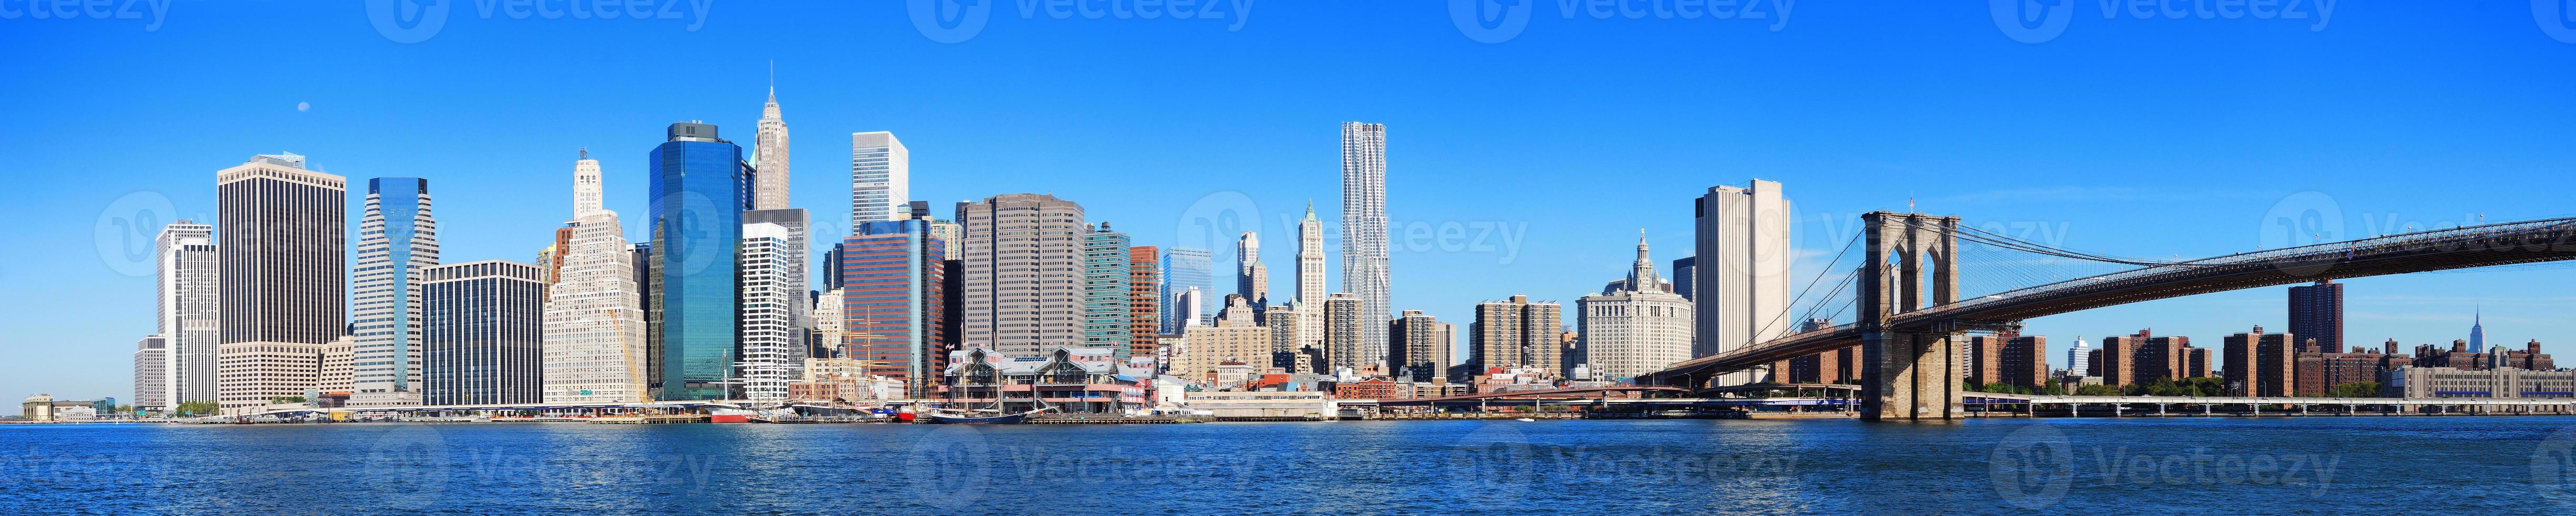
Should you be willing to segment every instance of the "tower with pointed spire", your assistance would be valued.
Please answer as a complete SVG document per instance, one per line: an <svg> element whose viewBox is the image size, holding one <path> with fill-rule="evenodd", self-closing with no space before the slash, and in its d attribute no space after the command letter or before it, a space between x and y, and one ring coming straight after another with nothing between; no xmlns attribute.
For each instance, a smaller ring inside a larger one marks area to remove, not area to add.
<svg viewBox="0 0 2576 516"><path fill-rule="evenodd" d="M1310 199L1304 217L1298 224L1298 238L1295 274L1296 289L1291 300L1298 318L1294 322L1298 346L1320 346L1322 339L1322 305L1329 297L1326 285L1326 260L1323 248L1322 227Z"/></svg>
<svg viewBox="0 0 2576 516"><path fill-rule="evenodd" d="M2484 336L2482 322L2482 306L2473 311L2473 325L2468 340L2468 352L2473 353L2485 353Z"/></svg>
<svg viewBox="0 0 2576 516"><path fill-rule="evenodd" d="M1641 229L1636 258L1626 278L1612 282L1601 292L1577 300L1584 353L1583 364L1566 364L1567 371L1582 365L1600 379L1611 380L1630 377L1662 369L1670 364L1690 359L1696 318L1693 303L1673 291L1672 285L1661 280L1656 271L1645 236Z"/></svg>
<svg viewBox="0 0 2576 516"><path fill-rule="evenodd" d="M789 133L776 98L773 77L757 128L754 152L754 173L753 210L785 209L789 207Z"/></svg>

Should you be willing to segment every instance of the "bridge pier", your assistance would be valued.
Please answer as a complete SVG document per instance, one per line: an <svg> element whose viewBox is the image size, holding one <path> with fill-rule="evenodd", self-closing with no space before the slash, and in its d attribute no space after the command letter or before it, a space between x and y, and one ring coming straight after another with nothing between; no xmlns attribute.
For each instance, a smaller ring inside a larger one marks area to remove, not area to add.
<svg viewBox="0 0 2576 516"><path fill-rule="evenodd" d="M1964 334L1950 324L1929 332L1897 332L1887 323L1896 315L1951 304L1957 302L1957 218L1880 211L1863 215L1865 252L1856 300L1859 328L1863 335L1863 420L1955 419L1964 417Z"/></svg>

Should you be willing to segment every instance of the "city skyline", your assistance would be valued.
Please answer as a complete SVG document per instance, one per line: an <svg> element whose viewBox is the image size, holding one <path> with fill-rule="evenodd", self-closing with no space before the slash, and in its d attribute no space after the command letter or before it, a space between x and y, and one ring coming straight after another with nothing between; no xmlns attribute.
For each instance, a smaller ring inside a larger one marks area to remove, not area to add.
<svg viewBox="0 0 2576 516"><path fill-rule="evenodd" d="M1444 321L1468 321L1475 301L1526 293L1538 299L1570 300L1626 268L1624 233L1566 222L1561 210L1533 210L1532 206L1640 199L1639 205L1586 216L1615 227L1646 226L1658 242L1688 243L1687 215L1675 215L1692 191L1759 178L1784 181L1800 209L1798 225L1848 227L1859 210L1902 207L1911 197L1921 201L1921 210L2041 232L2057 231L2067 246L2124 255L2195 257L2253 250L2267 243L2256 237L2267 211L2286 205L2300 209L2335 205L2349 237L2407 224L2535 218L2564 211L2537 197L2482 186L2391 194L2379 186L2423 181L2398 169L2443 157L2477 156L2473 170L2542 175L2565 167L2562 155L2490 147L2465 138L2422 141L2428 150L2398 151L2399 162L2353 173L2327 172L2370 155L2357 143L2305 143L2272 152L2194 139L2190 147L2243 158L2226 172L2271 171L2288 181L2246 189L2192 184L2224 176L2217 169L2184 170L2167 186L2041 174L2071 168L2153 169L2187 162L2082 141L2040 137L2038 158L2023 162L2021 145L1984 147L1929 158L1941 165L1887 165L1897 152L1846 159L1826 157L1820 150L1773 149L1716 165L1688 157L1687 146L1663 152L1659 146L1682 145L1686 136L1628 129L1577 137L1621 156L1601 168L1610 175L1639 170L1637 180L1611 188L1571 183L1529 194L1482 182L1474 170L1500 169L1522 190L1550 179L1542 173L1600 153L1543 151L1530 164L1516 165L1470 156L1524 147L1463 124L1491 121L1457 108L1410 109L1379 105L1346 105L1308 119L1232 111L1218 125L1259 127L1255 135L1284 142L1223 153L1193 153L1180 146L1125 143L1096 150L1072 149L1067 144L1010 142L1033 129L1071 130L1075 126L1050 114L1026 128L946 123L903 109L864 112L832 97L853 93L830 86L810 56L800 70L798 59L782 59L781 71L796 103L798 126L819 134L887 130L903 133L920 154L916 197L949 201L1018 192L1054 192L1091 210L1094 220L1116 220L1141 245L1183 245L1161 222L1187 219L1193 202L1221 192L1244 192L1257 206L1250 217L1262 232L1291 236L1298 203L1334 193L1331 124L1352 120L1379 121L1404 134L1390 151L1397 163L1388 208L1397 223L1426 220L1434 233L1445 224L1526 224L1521 244L1491 252L1403 247L1403 232L1395 232L1394 275L1404 278L1388 311L1421 310ZM62 304L116 308L113 315L71 315L13 300L28 317L12 319L10 353L69 363L63 369L87 372L120 370L136 337L150 333L150 279L120 272L115 258L102 257L84 226L129 192L149 192L171 201L173 214L207 221L215 210L203 174L251 154L285 150L311 155L319 171L347 175L352 183L375 177L416 176L439 182L441 238L451 262L491 259L525 260L562 219L552 207L541 216L519 206L558 206L562 185L512 176L554 177L564 151L585 146L602 152L610 178L609 207L627 215L628 241L649 242L649 224L641 219L645 135L674 120L705 119L744 134L754 127L747 107L760 99L759 60L741 59L724 67L743 78L732 87L688 92L691 99L660 107L623 106L614 117L568 116L542 123L503 114L477 138L513 139L477 165L499 163L491 173L430 164L448 156L422 149L449 142L449 136L418 131L394 133L347 117L390 109L390 105L310 91L262 106L216 106L218 112L240 111L258 135L189 136L169 150L67 168L96 182L84 185L39 178L30 197L61 198L22 208L36 224L30 242L48 248L32 263L0 268L11 292L81 291ZM2570 336L2552 318L2572 302L2533 285L2561 284L2568 274L2544 269L2352 279L2350 309L2396 317L2354 317L2350 341L2368 343L2394 337L2409 345L2463 339L2479 299L2498 342L2560 342ZM2034 320L2033 335L2109 335L2143 326L2211 341L2255 325L2284 328L2279 289L2258 289ZM836 138L810 138L825 143L794 154L808 160L794 206L816 209L816 221L839 221L827 199L839 193ZM1849 186L1837 174L1901 177L1890 170L1927 167L1972 170L1988 166L2008 167L1985 184L1889 183ZM2086 201L2165 202L2215 213L2134 222L2082 212ZM122 383L27 370L20 390L123 392ZM1138 170L1116 170L1073 164L1104 156L1137 156L1180 151L1178 157ZM1801 228L1796 239L1800 254L1832 253L1824 231ZM1748 125L1802 135L1814 130L1758 111ZM2174 125L2144 122L2135 111L2111 112L2141 126L2118 131L2123 135L2155 134ZM418 137L423 143L390 146L329 132ZM1250 173L1209 173L1208 163L1240 153ZM1273 238L1266 256L1293 257L1293 238ZM1989 130L2018 111L1972 118L1971 127ZM465 107L459 98L434 99L411 110ZM2245 107L2223 99L2195 110L2222 114ZM1196 140L1198 146L1236 147L1234 137ZM572 94L538 93L531 98L583 103ZM54 109L30 106L21 112L49 121ZM2559 133L2516 124L2527 131L2512 141ZM1133 178L1114 185L1085 185L1084 178ZM1779 143L1773 137L1750 137L1744 148ZM1510 210L1481 208L1455 198L1507 205ZM2334 93L2292 104L2331 105ZM1861 172L1799 170L1806 163ZM2396 140L2394 133L2363 134L2365 141ZM2291 159L2321 155L2327 163L2290 163ZM1556 45L1535 35L1513 44ZM985 157L1023 148L1028 157ZM1845 150L1866 145L1855 137L1838 143ZM2079 39L2057 42L2078 49L2095 44ZM2191 237L2214 232L2239 236L2212 240ZM2303 198L2308 191L2324 192L2325 204ZM2466 127L2472 120L2435 124L2436 128ZM1338 227L1339 214L1327 212L1325 227ZM2135 91L2115 89L2083 95L2112 96ZM501 67L505 75L527 74L515 65ZM312 111L293 111L294 102L311 102ZM1870 127L1884 132L1903 124L1887 122ZM2329 120L2318 120L2291 127L2325 127ZM347 39L373 37L360 26ZM2515 117L2473 111L2487 120ZM170 39L190 37L174 26ZM1143 190L1121 195L1106 187ZM2373 30L2365 17L2355 31ZM96 133L70 125L74 135ZM501 107L526 101L502 98ZM1667 251L1657 261L1682 257ZM1907 149L1930 142L1904 141ZM1815 269L1798 268L1801 279Z"/></svg>

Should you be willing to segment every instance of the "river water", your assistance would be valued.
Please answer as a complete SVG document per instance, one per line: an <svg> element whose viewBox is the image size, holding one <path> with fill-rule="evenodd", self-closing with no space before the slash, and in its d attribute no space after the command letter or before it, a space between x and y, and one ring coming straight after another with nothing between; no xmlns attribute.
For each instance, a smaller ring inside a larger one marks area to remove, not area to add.
<svg viewBox="0 0 2576 516"><path fill-rule="evenodd" d="M2055 513L2122 514L2354 512L2519 514L2576 513L2576 417L2314 417L2310 418L2002 419L1922 424L1843 421L1438 421L1101 426L414 424L266 425L0 425L0 513L194 514L235 513L367 514L388 513L515 514L614 513L735 514L1238 514Z"/></svg>

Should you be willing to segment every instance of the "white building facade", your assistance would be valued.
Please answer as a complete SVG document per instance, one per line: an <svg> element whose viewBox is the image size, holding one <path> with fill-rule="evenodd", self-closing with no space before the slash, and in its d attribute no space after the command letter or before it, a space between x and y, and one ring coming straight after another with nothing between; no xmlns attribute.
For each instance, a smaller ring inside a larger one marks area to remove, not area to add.
<svg viewBox="0 0 2576 516"><path fill-rule="evenodd" d="M541 398L548 403L643 402L646 396L646 328L636 261L617 213L603 209L598 202L600 187L598 163L585 157L576 164L575 220L568 223L572 231L566 249L560 250L562 266L551 289L544 314L541 362L542 380Z"/></svg>
<svg viewBox="0 0 2576 516"><path fill-rule="evenodd" d="M909 160L908 151L892 132L853 132L852 137L852 229L866 222L907 220Z"/></svg>
<svg viewBox="0 0 2576 516"><path fill-rule="evenodd" d="M1593 375L1605 379L1627 378L1659 370L1671 364L1691 359L1695 314L1693 303L1676 293L1657 276L1646 242L1641 238L1637 248L1638 258L1626 280L1601 293L1585 296L1577 301L1581 316L1580 332L1586 351L1585 361Z"/></svg>

